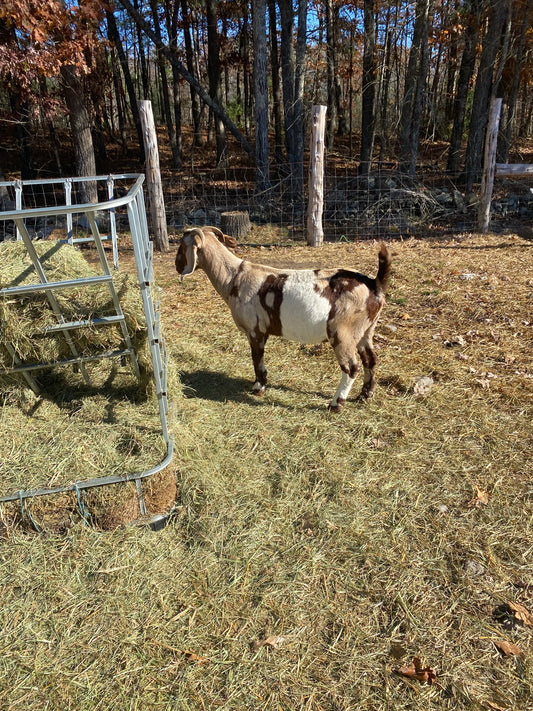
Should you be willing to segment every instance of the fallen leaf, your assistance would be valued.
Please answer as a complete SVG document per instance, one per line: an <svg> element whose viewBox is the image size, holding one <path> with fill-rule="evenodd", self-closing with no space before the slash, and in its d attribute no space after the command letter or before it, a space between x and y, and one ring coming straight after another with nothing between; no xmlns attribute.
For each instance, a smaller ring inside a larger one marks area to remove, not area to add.
<svg viewBox="0 0 533 711"><path fill-rule="evenodd" d="M263 640L254 640L253 647L255 651L264 646L269 646L273 648L273 649L277 649L281 647L285 641L286 638L283 636L270 636Z"/></svg>
<svg viewBox="0 0 533 711"><path fill-rule="evenodd" d="M476 494L473 498L468 504L471 507L480 507L484 505L488 505L489 501L489 495L486 491L482 490L476 485Z"/></svg>
<svg viewBox="0 0 533 711"><path fill-rule="evenodd" d="M518 603L508 602L507 604L513 615L516 621L517 621L528 627L533 627L533 616L525 607Z"/></svg>
<svg viewBox="0 0 533 711"><path fill-rule="evenodd" d="M189 661L195 662L199 664L204 664L208 662L209 660L193 652L185 650L182 651L183 655L186 656Z"/></svg>
<svg viewBox="0 0 533 711"><path fill-rule="evenodd" d="M429 667L422 668L420 658L415 656L411 665L398 668L398 673L412 679L416 679L421 682L430 685L436 680L436 672Z"/></svg>
<svg viewBox="0 0 533 711"><path fill-rule="evenodd" d="M493 643L500 652L505 656L521 656L523 653L521 649L517 646L511 643L504 640L492 640Z"/></svg>
<svg viewBox="0 0 533 711"><path fill-rule="evenodd" d="M285 637L283 636L269 636L264 642L265 645L273 647L275 649L279 648L285 641Z"/></svg>

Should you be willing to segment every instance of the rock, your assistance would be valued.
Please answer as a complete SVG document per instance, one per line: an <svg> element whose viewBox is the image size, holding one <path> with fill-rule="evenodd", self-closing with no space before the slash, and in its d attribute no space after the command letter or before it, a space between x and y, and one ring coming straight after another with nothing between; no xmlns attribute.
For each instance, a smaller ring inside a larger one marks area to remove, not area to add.
<svg viewBox="0 0 533 711"><path fill-rule="evenodd" d="M422 376L416 380L413 387L413 391L416 396L422 397L427 395L433 387L434 383L433 379L429 376Z"/></svg>

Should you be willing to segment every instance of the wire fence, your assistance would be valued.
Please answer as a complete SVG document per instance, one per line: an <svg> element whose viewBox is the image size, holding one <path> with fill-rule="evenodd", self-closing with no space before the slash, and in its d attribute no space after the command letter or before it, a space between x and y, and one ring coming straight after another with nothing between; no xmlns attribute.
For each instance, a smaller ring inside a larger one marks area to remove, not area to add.
<svg viewBox="0 0 533 711"><path fill-rule="evenodd" d="M469 207L456 186L445 175L411 178L392 169L382 169L361 177L355 170L333 168L327 171L324 182L324 199L323 222L325 239L330 241L362 239L383 239L424 234L428 228L462 230L473 229L476 219L475 209ZM164 190L169 229L178 231L186 225L203 224L220 225L222 213L228 211L248 211L252 223L261 225L269 224L282 228L282 232L295 239L305 238L307 207L307 175L303 180L295 180L288 167L280 167L271 177L271 187L259 193L255 188L255 172L253 168L241 168L207 171L188 176L176 176L165 180Z"/></svg>
<svg viewBox="0 0 533 711"><path fill-rule="evenodd" d="M445 173L429 169L413 177L399 173L392 164L370 172L367 176L358 175L356 167L339 167L334 164L326 167L324 182L323 228L325 241L408 238L474 231L477 225L477 201L465 199L460 186ZM260 192L256 191L255 171L254 167L235 167L179 173L162 179L169 234L180 234L184 226L209 224L220 226L222 212L247 211L252 224L276 226L279 239L305 239L308 201L308 177L305 167L296 173L287 165L281 165L270 171L270 188ZM492 226L515 219L531 220L533 216L533 196L530 177L522 180L496 179L492 205ZM37 188L25 185L17 196L12 188L0 195L0 210L31 208L65 204L65 183L63 179L60 184L45 184ZM29 232L37 239L48 238L59 226L55 217L28 223ZM73 235L81 238L88 228L82 215L72 226ZM3 223L0 241L16 237L13 223ZM118 198L127 189L114 177L113 195ZM116 213L118 230L128 218ZM72 187L72 204L77 202L75 182ZM110 189L102 183L98 188L100 192ZM102 193L98 199L108 199L111 195Z"/></svg>

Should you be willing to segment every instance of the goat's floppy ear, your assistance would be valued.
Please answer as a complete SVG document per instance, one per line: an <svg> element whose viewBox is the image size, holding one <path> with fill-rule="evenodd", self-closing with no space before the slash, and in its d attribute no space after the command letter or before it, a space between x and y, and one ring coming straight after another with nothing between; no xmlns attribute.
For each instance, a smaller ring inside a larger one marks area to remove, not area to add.
<svg viewBox="0 0 533 711"><path fill-rule="evenodd" d="M237 242L234 237L224 234L219 228L215 227L211 227L209 228L219 241L230 250L234 250L237 246Z"/></svg>
<svg viewBox="0 0 533 711"><path fill-rule="evenodd" d="M193 228L184 232L183 239L183 243L185 247L185 260L186 264L181 274L181 279L188 275L193 273L197 265L197 250L203 246L204 242L204 236L202 232L199 228Z"/></svg>
<svg viewBox="0 0 533 711"><path fill-rule="evenodd" d="M223 239L220 240L227 248L231 250L235 250L237 246L237 242L235 238L231 236L223 234Z"/></svg>

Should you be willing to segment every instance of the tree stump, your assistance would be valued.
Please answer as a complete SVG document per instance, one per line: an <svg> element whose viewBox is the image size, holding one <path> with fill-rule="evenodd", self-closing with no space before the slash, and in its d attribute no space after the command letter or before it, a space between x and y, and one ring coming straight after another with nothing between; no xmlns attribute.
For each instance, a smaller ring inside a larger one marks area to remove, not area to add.
<svg viewBox="0 0 533 711"><path fill-rule="evenodd" d="M238 240L247 236L251 228L249 217L249 213L244 211L221 212L221 229L223 233L233 237Z"/></svg>

